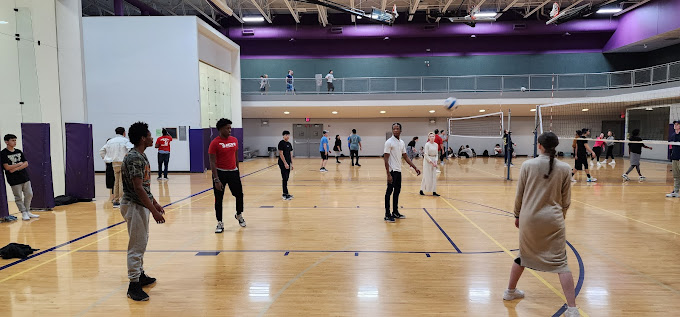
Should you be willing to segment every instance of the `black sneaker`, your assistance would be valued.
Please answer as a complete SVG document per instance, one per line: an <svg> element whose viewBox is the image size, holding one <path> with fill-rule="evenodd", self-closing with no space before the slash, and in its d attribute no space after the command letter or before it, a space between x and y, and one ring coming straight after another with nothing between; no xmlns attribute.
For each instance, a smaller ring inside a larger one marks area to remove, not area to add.
<svg viewBox="0 0 680 317"><path fill-rule="evenodd" d="M358 163L356 163L356 166L362 166Z"/></svg>
<svg viewBox="0 0 680 317"><path fill-rule="evenodd" d="M440 195L435 192L433 192L433 196L439 197Z"/></svg>
<svg viewBox="0 0 680 317"><path fill-rule="evenodd" d="M142 287L153 284L156 282L156 278L153 278L146 275L144 271L142 271L142 273L139 279L139 283L140 283Z"/></svg>
<svg viewBox="0 0 680 317"><path fill-rule="evenodd" d="M404 219L407 217L403 215L398 212L393 212L391 216L396 219Z"/></svg>
<svg viewBox="0 0 680 317"><path fill-rule="evenodd" d="M384 221L388 222L393 223L395 222L395 218L390 215L385 215L384 220Z"/></svg>
<svg viewBox="0 0 680 317"><path fill-rule="evenodd" d="M425 195L423 191L421 189L419 193L421 194L419 195Z"/></svg>
<svg viewBox="0 0 680 317"><path fill-rule="evenodd" d="M149 297L147 293L142 290L142 286L140 282L130 282L127 294L128 297L135 301L148 301Z"/></svg>

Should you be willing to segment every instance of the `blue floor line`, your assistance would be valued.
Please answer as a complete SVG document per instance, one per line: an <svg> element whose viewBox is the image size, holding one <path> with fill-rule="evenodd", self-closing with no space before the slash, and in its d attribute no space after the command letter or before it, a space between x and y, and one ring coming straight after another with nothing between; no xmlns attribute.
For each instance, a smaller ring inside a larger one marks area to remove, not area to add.
<svg viewBox="0 0 680 317"><path fill-rule="evenodd" d="M292 253L364 253L398 254L481 254L490 254L503 253L503 250L493 251L473 251L469 252L447 251L402 251L380 250L146 250L146 253L284 253L284 257ZM124 253L128 250L79 250L78 253ZM71 250L56 250L54 251L68 252ZM509 251L518 251L518 249L513 249Z"/></svg>
<svg viewBox="0 0 680 317"><path fill-rule="evenodd" d="M434 223L439 229L451 244L456 250L458 253L462 253L462 252L458 247L452 240L449 236L437 222L431 215L427 210L428 209L424 208L423 209Z"/></svg>
<svg viewBox="0 0 680 317"><path fill-rule="evenodd" d="M0 267L0 271L4 270L11 267L36 257L50 252L88 237L125 223L125 221L122 221L95 231L74 239L31 255L26 258L15 261ZM206 192L212 190L212 187L204 190L163 206L163 208L173 205L185 200L196 196ZM267 167L261 169L241 176L240 178L242 178L278 165L274 164Z"/></svg>

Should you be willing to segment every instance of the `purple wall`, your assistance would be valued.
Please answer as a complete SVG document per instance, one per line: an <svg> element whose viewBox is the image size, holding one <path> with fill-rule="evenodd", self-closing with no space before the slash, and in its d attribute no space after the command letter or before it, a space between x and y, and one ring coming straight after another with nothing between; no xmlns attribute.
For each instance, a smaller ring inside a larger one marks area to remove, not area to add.
<svg viewBox="0 0 680 317"><path fill-rule="evenodd" d="M660 34L680 28L680 0L655 0L624 14L620 20L619 26L603 49L604 52L608 52L618 48L638 42Z"/></svg>
<svg viewBox="0 0 680 317"><path fill-rule="evenodd" d="M80 200L90 200L95 198L95 182L93 150L93 136L91 124L73 123L65 123L66 149L65 194Z"/></svg>

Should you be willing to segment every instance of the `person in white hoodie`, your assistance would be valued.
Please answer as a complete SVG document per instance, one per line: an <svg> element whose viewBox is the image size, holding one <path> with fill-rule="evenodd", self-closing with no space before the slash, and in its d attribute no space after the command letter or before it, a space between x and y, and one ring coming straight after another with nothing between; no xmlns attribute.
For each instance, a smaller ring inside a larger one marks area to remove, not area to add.
<svg viewBox="0 0 680 317"><path fill-rule="evenodd" d="M123 185L121 179L121 168L124 157L126 156L130 149L134 147L132 143L125 136L125 128L119 127L115 129L116 136L108 140L106 144L98 151L105 163L112 163L115 181L114 183L112 204L114 208L120 208L120 201L123 190Z"/></svg>

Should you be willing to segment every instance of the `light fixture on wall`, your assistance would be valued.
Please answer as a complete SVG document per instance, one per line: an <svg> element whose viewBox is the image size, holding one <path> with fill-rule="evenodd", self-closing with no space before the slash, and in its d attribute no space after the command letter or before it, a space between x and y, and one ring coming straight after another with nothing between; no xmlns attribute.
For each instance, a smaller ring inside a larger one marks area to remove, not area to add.
<svg viewBox="0 0 680 317"><path fill-rule="evenodd" d="M0 21L0 24L7 24L10 22L4 21Z"/></svg>
<svg viewBox="0 0 680 317"><path fill-rule="evenodd" d="M435 118L431 118L430 120L429 118L429 123L431 124L435 124L436 123L436 119Z"/></svg>
<svg viewBox="0 0 680 317"><path fill-rule="evenodd" d="M261 126L268 126L269 123L268 120L261 120Z"/></svg>
<svg viewBox="0 0 680 317"><path fill-rule="evenodd" d="M653 108L649 107L646 107L645 110L648 111L653 111Z"/></svg>

